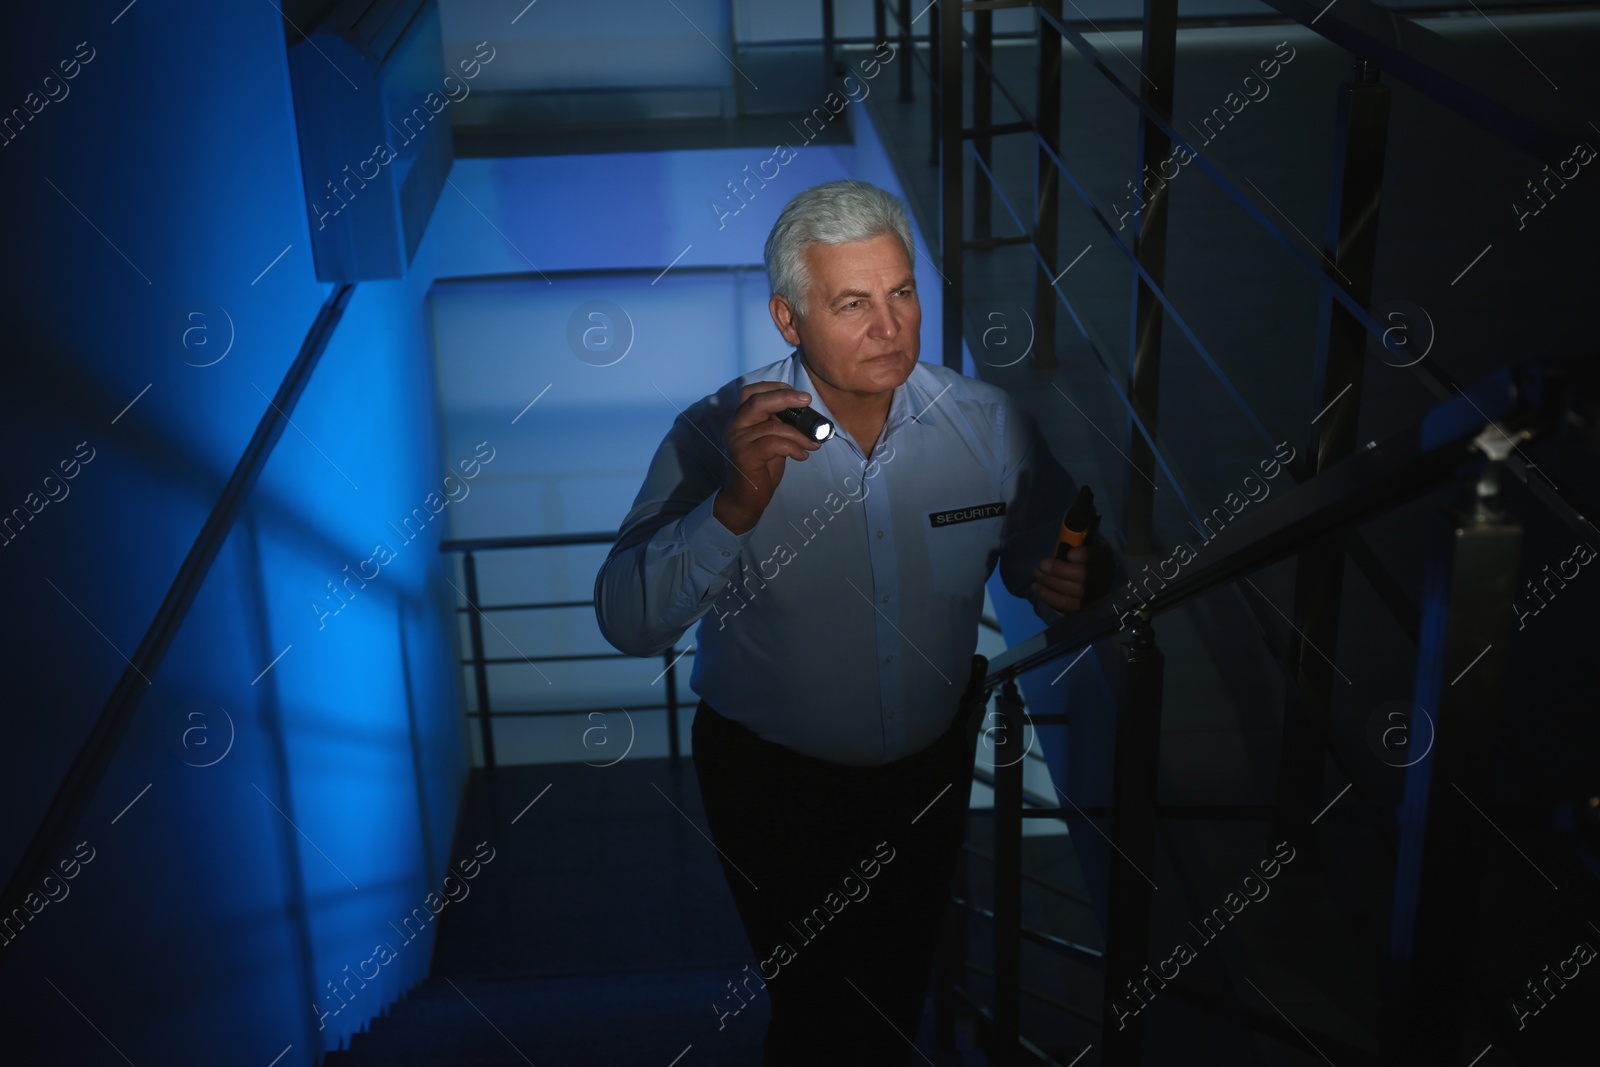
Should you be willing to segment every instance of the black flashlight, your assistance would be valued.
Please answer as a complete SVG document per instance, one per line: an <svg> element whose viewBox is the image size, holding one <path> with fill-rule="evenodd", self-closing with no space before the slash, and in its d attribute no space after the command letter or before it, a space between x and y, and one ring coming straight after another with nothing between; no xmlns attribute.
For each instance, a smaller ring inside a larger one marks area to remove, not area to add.
<svg viewBox="0 0 1600 1067"><path fill-rule="evenodd" d="M834 426L832 422L808 406L778 410L776 417L793 426L808 436L819 442L828 440L834 433Z"/></svg>

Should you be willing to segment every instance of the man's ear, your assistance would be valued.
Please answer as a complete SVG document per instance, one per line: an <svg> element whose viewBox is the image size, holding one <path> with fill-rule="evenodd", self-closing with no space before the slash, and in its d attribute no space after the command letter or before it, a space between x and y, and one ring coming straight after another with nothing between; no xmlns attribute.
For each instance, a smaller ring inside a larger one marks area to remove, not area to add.
<svg viewBox="0 0 1600 1067"><path fill-rule="evenodd" d="M773 293L769 302L769 311L775 324L786 342L793 346L800 347L800 338L797 328L798 317L790 303L782 296Z"/></svg>

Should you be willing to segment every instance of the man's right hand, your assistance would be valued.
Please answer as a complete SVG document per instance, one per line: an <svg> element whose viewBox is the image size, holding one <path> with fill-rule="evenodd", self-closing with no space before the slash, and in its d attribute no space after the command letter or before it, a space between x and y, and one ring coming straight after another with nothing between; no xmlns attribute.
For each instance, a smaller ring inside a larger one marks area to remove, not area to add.
<svg viewBox="0 0 1600 1067"><path fill-rule="evenodd" d="M741 403L723 433L728 446L724 483L713 501L713 516L729 531L739 535L753 528L769 504L782 477L786 459L804 460L822 445L776 417L777 411L809 405L812 396L781 382L750 383L741 390Z"/></svg>

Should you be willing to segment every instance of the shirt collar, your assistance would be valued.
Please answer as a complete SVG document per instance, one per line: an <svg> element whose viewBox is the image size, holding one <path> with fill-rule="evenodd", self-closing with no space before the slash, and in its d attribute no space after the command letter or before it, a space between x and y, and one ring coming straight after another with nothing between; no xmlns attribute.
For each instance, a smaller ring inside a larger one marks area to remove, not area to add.
<svg viewBox="0 0 1600 1067"><path fill-rule="evenodd" d="M905 382L894 390L881 439L900 430L907 421L920 421L918 416L927 409L933 398L920 378L921 365L920 360ZM794 388L812 396L811 406L837 424L838 421L816 389L801 357L800 350L796 349L791 358L792 365L789 378Z"/></svg>

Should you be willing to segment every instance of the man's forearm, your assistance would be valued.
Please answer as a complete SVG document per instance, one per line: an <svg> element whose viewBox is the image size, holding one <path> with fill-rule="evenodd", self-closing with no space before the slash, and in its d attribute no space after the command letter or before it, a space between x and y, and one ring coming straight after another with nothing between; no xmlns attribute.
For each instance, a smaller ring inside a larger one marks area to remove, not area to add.
<svg viewBox="0 0 1600 1067"><path fill-rule="evenodd" d="M722 526L704 503L686 515L659 526L647 539L613 551L599 570L595 588L596 615L603 635L615 648L632 655L649 656L670 648L694 622L711 609L717 594L728 584L723 572L735 563L743 540ZM620 539L626 543L629 530L625 528Z"/></svg>

